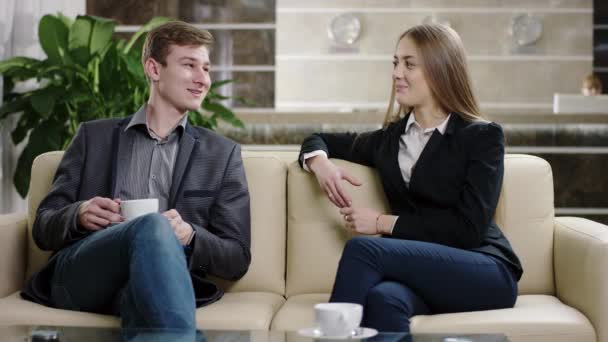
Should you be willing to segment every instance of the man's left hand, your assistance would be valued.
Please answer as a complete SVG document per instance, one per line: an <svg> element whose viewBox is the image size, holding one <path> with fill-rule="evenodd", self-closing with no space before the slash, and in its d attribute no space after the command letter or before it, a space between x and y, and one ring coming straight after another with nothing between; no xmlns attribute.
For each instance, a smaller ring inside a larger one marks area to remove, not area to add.
<svg viewBox="0 0 608 342"><path fill-rule="evenodd" d="M161 214L168 219L172 227L177 238L182 245L186 245L188 242L193 231L192 226L188 223L182 220L181 216L175 209L171 209Z"/></svg>

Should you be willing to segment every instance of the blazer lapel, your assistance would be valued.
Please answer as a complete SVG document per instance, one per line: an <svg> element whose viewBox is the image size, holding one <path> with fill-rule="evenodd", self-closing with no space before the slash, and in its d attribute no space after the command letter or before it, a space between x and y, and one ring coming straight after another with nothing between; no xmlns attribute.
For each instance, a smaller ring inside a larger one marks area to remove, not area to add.
<svg viewBox="0 0 608 342"><path fill-rule="evenodd" d="M391 165L388 169L389 174L391 175L387 178L396 182L392 188L394 189L398 189L400 196L399 197L405 196L405 198L409 199L409 190L405 182L401 173L401 169L399 164L400 142L400 136L404 133L407 122L410 114L407 114L401 121L397 123L397 126L394 131L390 137L389 148L390 161Z"/></svg>
<svg viewBox="0 0 608 342"><path fill-rule="evenodd" d="M193 136L193 132L188 123L180 142L179 150L177 155L173 172L169 201L169 208L174 208L175 206L176 196L180 187L184 176L190 162L190 155L197 141L197 139Z"/></svg>
<svg viewBox="0 0 608 342"><path fill-rule="evenodd" d="M111 190L112 198L117 198L119 194L118 192L122 187L122 182L124 179L130 165L129 162L131 157L134 141L134 135L132 130L125 131L126 124L129 122L131 117L128 117L115 127L113 134L114 143L113 146L113 157L112 186Z"/></svg>
<svg viewBox="0 0 608 342"><path fill-rule="evenodd" d="M410 189L415 186L417 177L415 177L418 173L423 172L423 168L427 165L428 161L434 154L441 145L441 144L446 142L448 138L454 131L458 127L456 127L460 122L460 116L456 113L452 113L449 120L445 131L442 135L436 128L433 132L431 137L422 151L414 167L413 171L411 175L410 184Z"/></svg>

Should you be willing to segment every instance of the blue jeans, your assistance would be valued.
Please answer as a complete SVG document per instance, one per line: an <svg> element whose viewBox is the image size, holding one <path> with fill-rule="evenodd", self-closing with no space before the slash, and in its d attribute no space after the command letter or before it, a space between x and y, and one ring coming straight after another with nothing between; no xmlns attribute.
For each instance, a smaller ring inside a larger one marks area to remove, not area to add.
<svg viewBox="0 0 608 342"><path fill-rule="evenodd" d="M124 223L118 224L96 232L59 252L51 283L51 299L55 307L65 309L101 313L109 313L121 316L123 328L160 328L195 329L195 298L184 249L178 241L167 219L159 214L149 214Z"/></svg>
<svg viewBox="0 0 608 342"><path fill-rule="evenodd" d="M510 269L501 261L489 255L426 242L372 237L355 237L347 242L340 261L330 302L349 302L364 305L364 315L362 325L386 332L409 332L409 320L413 315L487 310L512 307L517 299L517 283Z"/></svg>

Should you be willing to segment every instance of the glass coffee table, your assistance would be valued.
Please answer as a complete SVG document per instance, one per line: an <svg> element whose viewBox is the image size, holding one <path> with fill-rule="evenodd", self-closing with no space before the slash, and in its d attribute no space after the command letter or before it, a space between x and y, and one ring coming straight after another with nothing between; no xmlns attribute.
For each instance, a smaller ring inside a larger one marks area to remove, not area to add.
<svg viewBox="0 0 608 342"><path fill-rule="evenodd" d="M334 342L341 340L379 342L508 342L506 335L496 334L421 334L391 333L380 333L372 337L365 339L352 338L348 339L332 339L307 337L294 332L260 331L233 331L207 330L194 332L175 330L128 330L117 328L96 328L74 327L40 326L0 326L0 341L62 342L140 341L213 342L311 342L315 341Z"/></svg>

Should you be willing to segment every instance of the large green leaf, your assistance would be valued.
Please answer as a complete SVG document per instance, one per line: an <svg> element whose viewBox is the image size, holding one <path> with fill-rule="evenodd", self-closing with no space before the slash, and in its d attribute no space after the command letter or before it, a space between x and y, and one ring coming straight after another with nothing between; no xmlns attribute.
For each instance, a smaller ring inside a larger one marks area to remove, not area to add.
<svg viewBox="0 0 608 342"><path fill-rule="evenodd" d="M70 50L83 47L88 49L92 30L94 25L93 21L89 18L85 16L78 16L71 27L69 31L69 42L68 46Z"/></svg>
<svg viewBox="0 0 608 342"><path fill-rule="evenodd" d="M30 99L31 107L44 118L48 117L54 108L57 97L59 97L61 93L59 89L52 87L47 87L34 91Z"/></svg>
<svg viewBox="0 0 608 342"><path fill-rule="evenodd" d="M31 167L34 159L39 155L46 152L61 149L63 141L63 133L65 130L64 124L52 118L42 122L32 130L27 144L18 159L13 181L18 192L22 197L26 196L29 189L30 176L31 172Z"/></svg>
<svg viewBox="0 0 608 342"><path fill-rule="evenodd" d="M101 54L111 41L112 35L114 32L115 22L112 20L91 16L78 16L71 27L69 34L69 48L72 55L81 65L87 65L92 55Z"/></svg>
<svg viewBox="0 0 608 342"><path fill-rule="evenodd" d="M91 20L83 16L78 16L69 30L69 38L68 47L74 60L81 65L87 65L90 58L90 51L89 44L91 33L93 29L93 24Z"/></svg>
<svg viewBox="0 0 608 342"><path fill-rule="evenodd" d="M93 54L101 52L110 42L114 33L116 23L112 20L99 17L92 16L88 16L94 23L90 38L90 53Z"/></svg>
<svg viewBox="0 0 608 342"><path fill-rule="evenodd" d="M12 69L19 69L28 67L40 62L38 59L31 58L27 57L23 57L19 56L20 57L14 57L0 62L0 74L3 74Z"/></svg>
<svg viewBox="0 0 608 342"><path fill-rule="evenodd" d="M50 61L54 64L62 64L65 60L67 63L68 39L69 33L68 28L63 21L52 15L44 15L40 21L38 29L38 33L40 45Z"/></svg>
<svg viewBox="0 0 608 342"><path fill-rule="evenodd" d="M30 130L36 125L40 118L37 114L30 109L26 109L20 116L15 129L11 133L12 140L15 145L19 144L20 142L24 140Z"/></svg>
<svg viewBox="0 0 608 342"><path fill-rule="evenodd" d="M129 53L130 51L139 39L141 37L151 30L162 24L174 20L166 17L154 17L147 23L138 30L131 38L125 47L123 51L125 53Z"/></svg>
<svg viewBox="0 0 608 342"><path fill-rule="evenodd" d="M66 16L61 13L57 13L57 18L63 22L64 24L68 29L71 28L72 24L73 24L74 20Z"/></svg>

